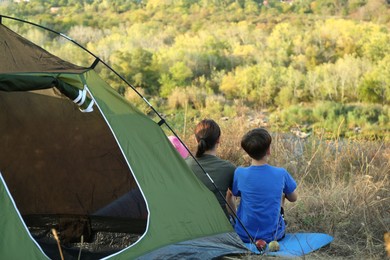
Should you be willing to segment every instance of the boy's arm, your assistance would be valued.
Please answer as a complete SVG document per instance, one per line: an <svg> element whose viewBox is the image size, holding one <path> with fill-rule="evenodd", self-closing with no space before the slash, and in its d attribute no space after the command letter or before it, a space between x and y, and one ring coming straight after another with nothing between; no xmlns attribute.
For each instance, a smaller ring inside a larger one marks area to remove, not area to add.
<svg viewBox="0 0 390 260"><path fill-rule="evenodd" d="M296 201L298 196L295 190L291 193L287 194L285 194L285 198L289 201L291 202L295 202Z"/></svg>
<svg viewBox="0 0 390 260"><path fill-rule="evenodd" d="M293 202L295 202L297 199L297 194L296 190L297 186L296 182L290 174L286 171L287 172L286 176L286 180L284 189L285 197L288 201ZM293 192L290 192L291 191Z"/></svg>

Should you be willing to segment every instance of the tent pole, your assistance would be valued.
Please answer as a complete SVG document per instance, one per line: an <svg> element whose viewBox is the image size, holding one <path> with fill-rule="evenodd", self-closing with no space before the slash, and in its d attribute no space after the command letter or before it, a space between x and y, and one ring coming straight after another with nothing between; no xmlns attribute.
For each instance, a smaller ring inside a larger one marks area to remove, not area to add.
<svg viewBox="0 0 390 260"><path fill-rule="evenodd" d="M177 137L187 150L194 159L198 165L209 179L213 185L215 189L217 189L219 194L223 199L226 203L236 219L237 219L244 230L247 234L251 242L255 245L254 238L250 234L246 228L231 207L227 202L225 197L212 179L206 171L195 157L176 133L165 120L161 115L150 103L140 92L121 75L117 72L110 66L89 50L66 35L46 27L38 24L17 18L3 15L0 15L0 23L2 23L2 18L5 18L29 24L51 32L60 36L68 40L82 49L88 53L96 59L90 67L93 68L100 62L117 76L131 88L135 91L138 96L142 98L149 107L160 119L159 125L165 124L173 134Z"/></svg>

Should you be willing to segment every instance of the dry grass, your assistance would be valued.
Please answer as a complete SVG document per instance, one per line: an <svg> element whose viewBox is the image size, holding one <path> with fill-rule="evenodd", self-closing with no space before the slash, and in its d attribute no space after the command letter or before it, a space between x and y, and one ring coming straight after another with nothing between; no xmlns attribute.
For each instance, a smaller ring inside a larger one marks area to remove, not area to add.
<svg viewBox="0 0 390 260"><path fill-rule="evenodd" d="M390 230L390 144L378 141L326 140L321 136L313 135L306 139L301 139L290 134L273 134L273 142L270 163L286 168L294 177L298 184L299 200L295 203L286 203L286 216L289 224L287 232L321 232L330 234L335 238L330 246L305 257L307 259L386 259L386 254L384 240L384 234ZM240 148L240 138L248 130L257 126L251 126L245 119L239 118L232 121L219 122L222 129L222 141L218 152L221 157L229 160L238 165L247 165L251 162ZM185 139L190 148L194 148L194 141L192 136ZM248 256L247 260L263 258L263 256Z"/></svg>

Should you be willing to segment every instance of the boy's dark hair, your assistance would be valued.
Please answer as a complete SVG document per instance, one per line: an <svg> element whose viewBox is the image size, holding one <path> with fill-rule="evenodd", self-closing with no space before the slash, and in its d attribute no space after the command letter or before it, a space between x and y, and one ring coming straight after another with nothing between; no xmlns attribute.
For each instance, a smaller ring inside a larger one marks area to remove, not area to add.
<svg viewBox="0 0 390 260"><path fill-rule="evenodd" d="M250 157L256 160L259 160L263 158L266 154L270 146L272 141L272 137L271 136L266 129L262 128L258 128L251 130L244 135L241 141L241 146Z"/></svg>
<svg viewBox="0 0 390 260"><path fill-rule="evenodd" d="M221 131L219 126L214 120L210 119L205 119L200 122L197 125L195 129L195 136L198 143L198 145L196 153L196 157L199 157L203 155L205 151L210 150L214 148L221 134Z"/></svg>

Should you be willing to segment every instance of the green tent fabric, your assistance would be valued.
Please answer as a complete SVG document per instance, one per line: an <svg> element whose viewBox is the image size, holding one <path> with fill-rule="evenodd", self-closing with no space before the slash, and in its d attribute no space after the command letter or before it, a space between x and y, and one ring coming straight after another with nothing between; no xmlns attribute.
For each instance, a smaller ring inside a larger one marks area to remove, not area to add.
<svg viewBox="0 0 390 260"><path fill-rule="evenodd" d="M159 125L128 102L104 81L93 68L84 68L64 61L32 43L1 24L0 29L0 120L0 190L2 209L0 213L0 259L60 259L54 239L48 233L51 227L58 229L67 245L61 245L67 259L77 259L81 240L85 237L84 246L98 237L96 230L118 234L128 233L135 230L139 233L133 241L121 247L97 250L83 249L81 259L98 259L106 257L115 259L156 258L173 258L190 253L193 258L212 258L226 254L235 254L248 252L234 232L213 194L198 180L172 145ZM147 209L147 218L119 216L97 216L93 213L135 190L139 189ZM43 235L34 233L36 227L47 227L46 235L42 240ZM73 235L66 235L70 229Z"/></svg>
<svg viewBox="0 0 390 260"><path fill-rule="evenodd" d="M4 183L3 179L0 175L0 196L1 200L0 223L1 231L2 235L0 238L0 246L1 252L0 254L2 259L47 259L42 253L38 246L26 231L26 228L17 211Z"/></svg>

